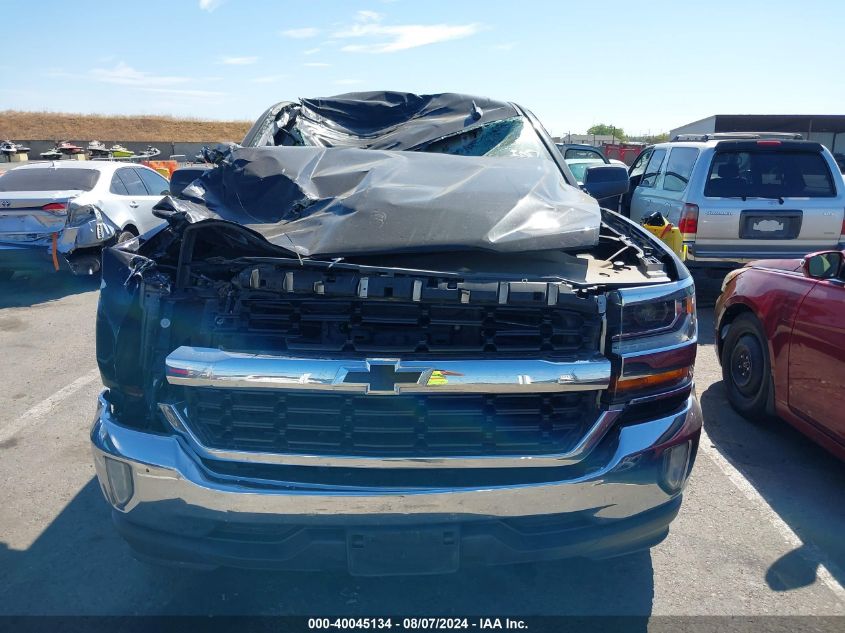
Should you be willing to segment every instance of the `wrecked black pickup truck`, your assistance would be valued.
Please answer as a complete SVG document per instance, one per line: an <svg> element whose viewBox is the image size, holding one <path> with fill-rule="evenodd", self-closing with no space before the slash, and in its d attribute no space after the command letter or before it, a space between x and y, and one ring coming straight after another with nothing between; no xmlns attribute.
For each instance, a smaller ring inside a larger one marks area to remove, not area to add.
<svg viewBox="0 0 845 633"><path fill-rule="evenodd" d="M91 435L97 474L118 530L143 560L197 568L224 566L300 569L340 568L356 575L446 573L468 564L493 564L577 556L610 557L653 546L664 538L676 513L697 451L702 418L692 385L697 333L693 283L686 269L665 246L633 223L600 207L575 181L548 135L531 113L515 104L456 94L422 95L378 91L280 103L266 111L241 144L209 152L217 165L203 172L178 172L155 212L166 224L130 243L105 250L97 325L97 357L104 385ZM583 187L598 198L620 194L617 167L601 165L587 171Z"/></svg>

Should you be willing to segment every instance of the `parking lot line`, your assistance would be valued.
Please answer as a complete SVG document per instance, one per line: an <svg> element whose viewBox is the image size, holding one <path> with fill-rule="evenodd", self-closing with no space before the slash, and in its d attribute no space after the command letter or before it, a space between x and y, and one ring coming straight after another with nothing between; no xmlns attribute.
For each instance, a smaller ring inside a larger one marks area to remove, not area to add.
<svg viewBox="0 0 845 633"><path fill-rule="evenodd" d="M825 556L811 542L804 542L801 538L772 508L758 491L750 480L735 467L715 448L705 430L702 430L701 440L699 450L712 460L721 471L770 523L790 547L799 550L799 554L810 563L818 566L817 573L817 578L834 593L840 601L845 602L845 588L838 581L831 571L832 568L838 576L842 576L836 565Z"/></svg>
<svg viewBox="0 0 845 633"><path fill-rule="evenodd" d="M41 421L60 403L81 389L99 379L99 370L95 368L86 373L29 409L16 419L0 428L0 443L9 439L25 428Z"/></svg>

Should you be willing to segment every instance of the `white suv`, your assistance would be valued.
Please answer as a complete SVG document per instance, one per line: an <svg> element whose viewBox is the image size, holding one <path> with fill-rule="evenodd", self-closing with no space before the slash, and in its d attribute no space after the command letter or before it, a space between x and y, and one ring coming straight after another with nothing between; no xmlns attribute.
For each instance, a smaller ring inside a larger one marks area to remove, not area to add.
<svg viewBox="0 0 845 633"><path fill-rule="evenodd" d="M715 134L696 137L679 137L676 141L654 145L643 151L629 170L631 196L623 201L623 212L636 222L658 211L682 231L688 261L709 265L769 258L795 258L813 251L840 248L845 241L845 182L831 153L819 143L801 140L786 135L750 134Z"/></svg>

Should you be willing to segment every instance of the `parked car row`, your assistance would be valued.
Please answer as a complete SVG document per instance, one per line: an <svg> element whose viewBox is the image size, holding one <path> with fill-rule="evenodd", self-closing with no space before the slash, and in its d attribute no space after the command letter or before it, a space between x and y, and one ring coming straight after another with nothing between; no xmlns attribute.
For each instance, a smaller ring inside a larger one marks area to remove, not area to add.
<svg viewBox="0 0 845 633"><path fill-rule="evenodd" d="M729 402L743 416L760 422L779 416L845 460L845 242L845 184L837 160L825 146L782 133L721 133L699 136L691 135L645 148L629 169L629 190L623 195L620 212L639 223L658 214L681 231L684 260L693 271L717 269L726 274L715 310L716 343Z"/></svg>

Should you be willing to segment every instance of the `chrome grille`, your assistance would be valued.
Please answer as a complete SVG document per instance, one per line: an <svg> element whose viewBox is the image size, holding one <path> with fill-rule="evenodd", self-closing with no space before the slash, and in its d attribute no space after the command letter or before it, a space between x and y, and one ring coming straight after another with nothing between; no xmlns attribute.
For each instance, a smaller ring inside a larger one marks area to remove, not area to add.
<svg viewBox="0 0 845 633"><path fill-rule="evenodd" d="M359 456L430 457L439 456L530 455L571 451L597 418L597 391L538 394L462 394L378 397L358 395L185 387L188 424L201 443L212 449L276 453Z"/></svg>

